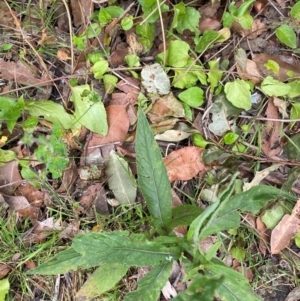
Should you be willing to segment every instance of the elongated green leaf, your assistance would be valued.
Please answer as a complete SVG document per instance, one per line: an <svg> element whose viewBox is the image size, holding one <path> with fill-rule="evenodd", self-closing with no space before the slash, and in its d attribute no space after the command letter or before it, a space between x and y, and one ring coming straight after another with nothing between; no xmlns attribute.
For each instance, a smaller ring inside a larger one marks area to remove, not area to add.
<svg viewBox="0 0 300 301"><path fill-rule="evenodd" d="M75 121L74 116L67 113L64 109L62 105L55 103L51 101L47 100L48 101L28 102L27 102L25 106L25 110L30 114L28 115L39 117L43 116L44 118L45 119L53 123L59 124L60 125L65 129L69 129L76 126L77 127L81 125Z"/></svg>
<svg viewBox="0 0 300 301"><path fill-rule="evenodd" d="M164 264L156 266L144 277L138 282L138 286L139 286L138 290L127 294L124 300L127 301L145 300L150 301L157 301L161 290L165 285L170 275L172 267L172 262Z"/></svg>
<svg viewBox="0 0 300 301"><path fill-rule="evenodd" d="M264 206L266 202L279 197L283 197L294 202L297 198L295 196L277 188L270 186L259 185L251 188L247 191L230 198L222 202L215 212L213 216L207 223L203 228L200 235L200 239L208 236L214 233L233 228L238 228L240 221L240 212L251 212L255 214Z"/></svg>
<svg viewBox="0 0 300 301"><path fill-rule="evenodd" d="M72 94L71 99L74 103L75 109L75 117L78 122L83 125L91 131L102 135L106 135L108 130L107 119L106 112L103 104L100 100L100 97L94 101L91 97L92 93L97 97L96 93L91 91L89 85L82 85L80 86L72 87Z"/></svg>
<svg viewBox="0 0 300 301"><path fill-rule="evenodd" d="M193 240L195 244L199 242L199 232L206 219L214 212L216 211L216 209L219 205L219 200L216 201L216 202L206 208L203 213L196 218L192 223L187 234L187 239L190 240L194 239Z"/></svg>
<svg viewBox="0 0 300 301"><path fill-rule="evenodd" d="M0 282L0 301L4 301L5 299L5 297L8 292L10 287L10 282L9 284L8 278L4 278L6 279L1 279Z"/></svg>
<svg viewBox="0 0 300 301"><path fill-rule="evenodd" d="M137 190L134 178L130 169L127 162L113 151L109 155L109 161L105 173L108 179L108 183L109 187L113 192L115 197L121 204L131 204L135 202Z"/></svg>
<svg viewBox="0 0 300 301"><path fill-rule="evenodd" d="M261 299L254 294L248 281L243 275L237 272L231 268L226 266L222 264L217 260L213 260L213 262L209 264L205 265L205 274L215 277L219 277L224 276L224 280L220 286L216 288L216 292L222 301L261 301Z"/></svg>
<svg viewBox="0 0 300 301"><path fill-rule="evenodd" d="M188 204L184 205L178 206L172 209L172 220L171 224L172 228L182 225L190 225L194 219L198 217L203 211L203 209L199 207L194 205L189 205Z"/></svg>
<svg viewBox="0 0 300 301"><path fill-rule="evenodd" d="M163 162L160 150L154 138L150 127L144 113L140 110L138 114L138 121L136 139L136 146L137 168L139 187L146 200L150 212L161 228L168 229L171 221L171 201L172 197L170 184L165 166Z"/></svg>
<svg viewBox="0 0 300 301"><path fill-rule="evenodd" d="M68 248L68 249L60 252L50 259L50 260L34 269L27 271L27 274L37 274L50 275L61 274L66 273L71 270L77 270L77 269L80 265L82 268L87 267L82 262L82 255L74 250L73 248Z"/></svg>
<svg viewBox="0 0 300 301"><path fill-rule="evenodd" d="M76 294L76 300L88 301L106 292L114 287L122 278L126 273L130 267L124 265L118 264L103 264L95 270L95 271L88 279Z"/></svg>
<svg viewBox="0 0 300 301"><path fill-rule="evenodd" d="M179 258L180 252L177 248L170 248L164 247L159 243L147 241L143 235L133 235L129 236L127 232L122 232L103 233L89 233L75 238L72 247L83 256L86 262L91 266L97 266L106 263L117 263L135 266L143 266L154 265L170 261Z"/></svg>

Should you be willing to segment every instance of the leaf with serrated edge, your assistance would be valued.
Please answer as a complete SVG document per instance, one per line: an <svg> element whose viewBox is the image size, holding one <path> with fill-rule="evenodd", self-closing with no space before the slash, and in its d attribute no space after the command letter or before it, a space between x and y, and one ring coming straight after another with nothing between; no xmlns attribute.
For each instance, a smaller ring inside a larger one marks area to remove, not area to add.
<svg viewBox="0 0 300 301"><path fill-rule="evenodd" d="M138 121L136 139L136 143L137 171L140 190L145 198L149 210L151 214L157 221L160 227L164 228L165 230L169 228L171 220L171 203L172 197L170 184L165 166L163 162L160 150L154 138L150 127L144 113L140 110L138 114Z"/></svg>
<svg viewBox="0 0 300 301"><path fill-rule="evenodd" d="M139 287L137 291L132 292L126 295L124 301L132 301L141 300L154 301L158 300L159 294L160 296L160 291L165 285L168 280L172 267L172 262L163 265L159 265L154 267L149 273L138 282Z"/></svg>
<svg viewBox="0 0 300 301"><path fill-rule="evenodd" d="M118 201L122 204L126 205L127 204L131 204L135 202L137 189L134 182L134 178L130 169L127 162L113 151L109 155L109 161L105 173L108 179L109 188L113 191L114 195Z"/></svg>
<svg viewBox="0 0 300 301"><path fill-rule="evenodd" d="M129 266L118 264L103 264L94 271L94 272L88 279L76 294L76 300L90 300L106 292L111 289L119 282L129 269Z"/></svg>
<svg viewBox="0 0 300 301"><path fill-rule="evenodd" d="M116 231L109 233L89 233L81 236L77 236L74 240L72 246L76 251L82 255L90 266L97 266L106 263L117 263L135 266L145 266L158 264L179 258L180 252L177 248L170 248L164 247L159 243L147 241L143 235L133 235L129 236L127 231Z"/></svg>

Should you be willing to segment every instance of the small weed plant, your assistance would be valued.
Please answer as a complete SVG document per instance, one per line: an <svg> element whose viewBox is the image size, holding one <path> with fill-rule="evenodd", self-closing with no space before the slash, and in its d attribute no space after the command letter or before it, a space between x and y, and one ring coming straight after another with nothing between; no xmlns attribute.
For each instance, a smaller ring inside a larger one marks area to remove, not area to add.
<svg viewBox="0 0 300 301"><path fill-rule="evenodd" d="M216 293L223 300L247 300L251 301L260 300L252 291L247 279L241 274L226 266L216 255L222 243L218 240L207 253L203 252L200 247L200 242L210 235L226 230L238 228L240 223L240 213L246 211L256 213L272 198L282 197L294 201L295 197L288 193L273 187L260 185L238 195L234 195L234 181L237 175L233 176L231 182L214 203L203 210L193 205L184 205L184 210L172 209L171 204L172 197L170 184L160 151L144 113L140 109L138 116L136 147L138 178L138 184L147 204L148 210L152 217L152 230L148 233L130 233L126 231L102 232L89 233L75 237L71 247L57 254L47 262L28 272L30 274L42 274L49 275L66 273L70 270L85 269L93 267L98 267L92 276L83 287L89 287L89 282L105 283L100 290L102 294L113 288L124 276L131 267L152 267L149 273L139 281L137 290L129 293L125 296L124 301L137 300L157 300L170 275L173 262L178 261L185 269L186 275L184 281L190 281L191 285L184 291L179 293L173 300L201 300L212 301ZM172 230L179 225L186 225L190 227L185 237L177 237Z"/></svg>

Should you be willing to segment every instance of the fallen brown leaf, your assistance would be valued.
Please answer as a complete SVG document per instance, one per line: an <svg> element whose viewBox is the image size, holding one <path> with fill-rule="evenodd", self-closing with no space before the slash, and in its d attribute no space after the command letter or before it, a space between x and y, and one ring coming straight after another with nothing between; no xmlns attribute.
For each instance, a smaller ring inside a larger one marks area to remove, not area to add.
<svg viewBox="0 0 300 301"><path fill-rule="evenodd" d="M273 254L277 254L284 249L289 245L291 240L299 233L300 227L300 219L299 221L300 213L300 199L299 199L293 209L291 215L288 214L284 216L277 226L274 228L271 234L271 242L270 240L271 248L271 253Z"/></svg>
<svg viewBox="0 0 300 301"><path fill-rule="evenodd" d="M1 263L0 264L0 279L2 279L9 273L11 269L10 268L7 264Z"/></svg>
<svg viewBox="0 0 300 301"><path fill-rule="evenodd" d="M0 77L5 80L16 80L14 81L20 84L38 84L40 85L44 82L37 76L35 67L31 66L32 67L26 67L21 61L17 61L16 63L12 61L4 61L4 60L0 58ZM48 84L43 84L46 85Z"/></svg>
<svg viewBox="0 0 300 301"><path fill-rule="evenodd" d="M123 142L128 132L129 126L129 120L128 115L126 110L126 106L120 105L111 105L106 108L108 123L108 135L104 136L97 134L93 134L91 139L88 144L89 153L91 153L95 147L110 143L119 142Z"/></svg>
<svg viewBox="0 0 300 301"><path fill-rule="evenodd" d="M235 22L233 23L233 27L242 37L246 37L251 40L252 39L254 39L261 35L262 33L268 30L267 26L262 22L258 19L255 19L252 24L251 28L247 30L248 29L244 29L240 24L241 23Z"/></svg>
<svg viewBox="0 0 300 301"><path fill-rule="evenodd" d="M174 97L173 93L170 93L166 95L157 99L154 103L149 113L148 112L148 116L153 123L161 121L169 117L183 117L185 116L184 109L181 102Z"/></svg>
<svg viewBox="0 0 300 301"><path fill-rule="evenodd" d="M246 80L250 80L254 85L258 84L262 82L263 78L259 71L258 70L257 64L253 61L248 59L246 61L246 65L244 73L238 63L237 66L237 72L241 79Z"/></svg>
<svg viewBox="0 0 300 301"><path fill-rule="evenodd" d="M174 182L176 180L189 180L198 175L202 176L208 169L203 163L200 155L203 149L193 146L189 146L173 152L168 155L164 160L167 170L170 182Z"/></svg>
<svg viewBox="0 0 300 301"><path fill-rule="evenodd" d="M263 77L270 76L271 76L281 81L285 81L290 78L287 74L288 70L294 72L294 77L300 76L300 68L292 59L287 62L287 59L283 56L269 55L265 53L259 53L261 54L256 54L253 60L256 64L259 72ZM275 61L279 66L279 74L277 75L272 71L267 69L265 65L269 60Z"/></svg>
<svg viewBox="0 0 300 301"><path fill-rule="evenodd" d="M32 223L34 225L41 216L41 212L40 209L29 204L28 200L23 196L4 196L5 200L8 205L9 205L10 209L15 210L18 214L24 218L29 218Z"/></svg>

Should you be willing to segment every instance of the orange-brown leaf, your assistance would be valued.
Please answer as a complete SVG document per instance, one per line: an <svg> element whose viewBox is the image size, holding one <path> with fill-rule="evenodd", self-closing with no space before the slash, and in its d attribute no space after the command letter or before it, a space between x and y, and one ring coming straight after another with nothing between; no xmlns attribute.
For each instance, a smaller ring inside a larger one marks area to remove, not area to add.
<svg viewBox="0 0 300 301"><path fill-rule="evenodd" d="M201 153L203 149L193 146L189 146L191 147L186 147L179 150L173 152L167 156L164 160L167 170L170 182L177 180L189 180L198 175L198 174L203 175L206 170L208 169L206 165L202 162Z"/></svg>

